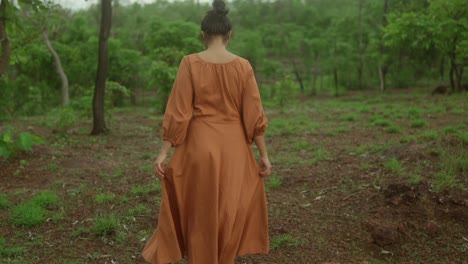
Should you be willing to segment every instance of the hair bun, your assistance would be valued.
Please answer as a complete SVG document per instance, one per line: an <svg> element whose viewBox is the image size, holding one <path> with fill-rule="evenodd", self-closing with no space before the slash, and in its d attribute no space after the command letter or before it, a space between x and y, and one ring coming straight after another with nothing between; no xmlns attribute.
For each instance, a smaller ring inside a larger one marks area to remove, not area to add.
<svg viewBox="0 0 468 264"><path fill-rule="evenodd" d="M220 15L225 16L227 15L229 11L225 6L225 2L222 0L214 0L212 4L213 9L215 12L215 13Z"/></svg>

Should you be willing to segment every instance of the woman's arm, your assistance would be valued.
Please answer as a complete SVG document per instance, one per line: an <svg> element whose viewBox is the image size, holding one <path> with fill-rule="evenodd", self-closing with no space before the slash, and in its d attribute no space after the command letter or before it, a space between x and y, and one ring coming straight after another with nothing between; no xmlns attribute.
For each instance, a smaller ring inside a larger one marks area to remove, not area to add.
<svg viewBox="0 0 468 264"><path fill-rule="evenodd" d="M269 176L271 173L272 166L269 160L268 155L266 148L266 144L265 142L264 135L254 136L254 141L260 154L261 167L260 174L262 177Z"/></svg>
<svg viewBox="0 0 468 264"><path fill-rule="evenodd" d="M171 148L172 144L170 141L164 140L162 146L158 155L154 163L154 170L155 174L161 178L164 178L165 176L165 171L163 167L165 161L170 148Z"/></svg>

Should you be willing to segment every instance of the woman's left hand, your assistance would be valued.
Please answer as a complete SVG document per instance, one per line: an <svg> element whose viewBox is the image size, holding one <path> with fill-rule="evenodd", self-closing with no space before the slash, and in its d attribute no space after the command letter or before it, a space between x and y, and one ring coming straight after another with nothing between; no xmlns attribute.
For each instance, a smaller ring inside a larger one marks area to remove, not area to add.
<svg viewBox="0 0 468 264"><path fill-rule="evenodd" d="M157 177L161 179L165 177L165 170L163 167L167 157L167 154L165 153L159 153L153 165L154 172Z"/></svg>

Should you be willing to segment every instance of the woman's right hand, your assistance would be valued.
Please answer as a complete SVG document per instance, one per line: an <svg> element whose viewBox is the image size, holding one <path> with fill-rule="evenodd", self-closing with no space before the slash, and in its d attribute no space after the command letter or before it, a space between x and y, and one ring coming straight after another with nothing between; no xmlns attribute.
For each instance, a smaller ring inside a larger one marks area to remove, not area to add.
<svg viewBox="0 0 468 264"><path fill-rule="evenodd" d="M265 157L261 157L260 160L261 164L260 165L260 176L265 177L270 175L271 174L272 166L270 162L268 157L266 155Z"/></svg>
<svg viewBox="0 0 468 264"><path fill-rule="evenodd" d="M165 177L165 171L163 167L167 157L167 154L165 153L159 153L153 165L154 172L157 177L161 179Z"/></svg>

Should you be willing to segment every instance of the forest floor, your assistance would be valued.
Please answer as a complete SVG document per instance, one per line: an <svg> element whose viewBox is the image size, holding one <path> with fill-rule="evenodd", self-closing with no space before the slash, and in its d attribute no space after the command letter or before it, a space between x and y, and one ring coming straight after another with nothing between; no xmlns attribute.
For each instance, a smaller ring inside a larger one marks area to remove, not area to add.
<svg viewBox="0 0 468 264"><path fill-rule="evenodd" d="M406 90L401 90L387 95L356 93L337 98L329 97L305 98L284 109L265 102L270 124L266 137L275 172L266 180L271 251L268 255L239 257L235 263L301 264L330 263L468 263L468 149L468 120L466 110L468 95L432 96ZM162 118L153 108L132 108L112 110L109 133L102 136L89 136L91 122L87 120L61 131L54 130L49 116L24 118L0 124L0 128L12 125L16 131L30 131L42 137L47 144L35 146L33 153L21 153L7 161L0 161L0 263L144 263L139 253L156 226L161 186L152 173L152 163L161 142L159 137Z"/></svg>

